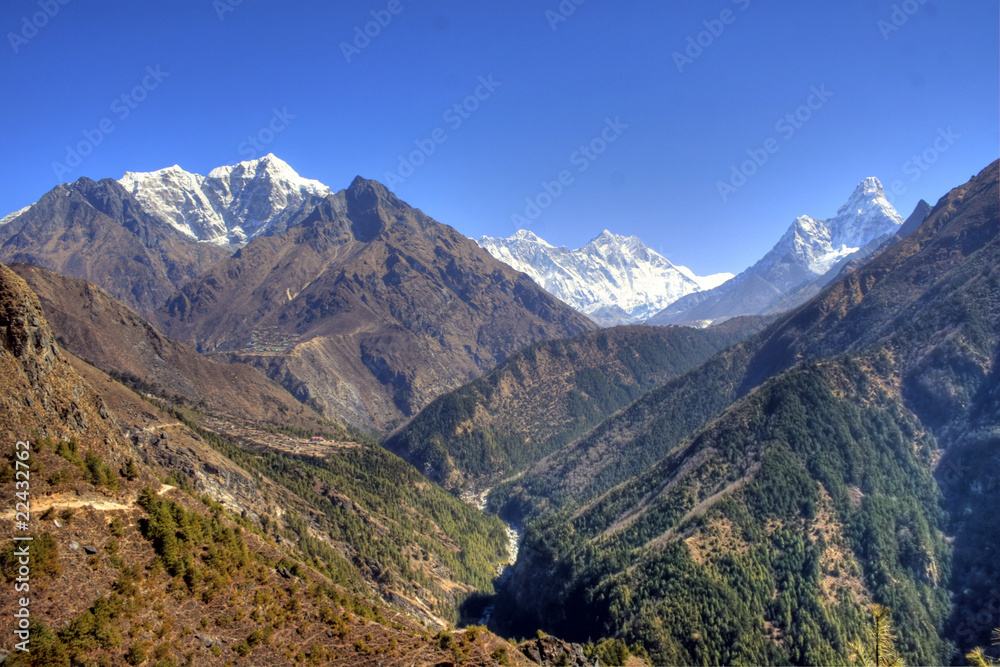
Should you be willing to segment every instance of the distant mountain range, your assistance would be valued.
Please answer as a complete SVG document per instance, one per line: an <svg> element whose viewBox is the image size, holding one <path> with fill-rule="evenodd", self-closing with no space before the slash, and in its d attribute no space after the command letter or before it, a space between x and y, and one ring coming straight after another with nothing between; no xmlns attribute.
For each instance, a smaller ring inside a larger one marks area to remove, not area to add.
<svg viewBox="0 0 1000 667"><path fill-rule="evenodd" d="M358 177L349 188L335 193L322 184L299 177L288 165L272 156L212 170L207 178L174 167L146 174L127 174L120 181L83 179L57 187L0 226L0 262L26 263L97 284L173 338L221 361L249 364L326 417L346 420L369 429L382 429L416 412L436 396L482 374L529 343L578 334L596 328L593 323L455 231L402 202L379 183Z"/></svg>
<svg viewBox="0 0 1000 667"><path fill-rule="evenodd" d="M640 239L605 231L578 250L558 247L523 229L507 239L484 237L475 243L402 202L380 184L360 178L341 192L300 176L287 164L271 154L259 159L214 169L206 177L175 167L95 182L85 178L53 189L34 204L0 219L0 262L26 262L57 273L94 282L174 338L226 360L247 362L323 413L380 429L412 414L436 396L489 370L526 344L619 324L705 324L744 314L772 314L801 304L854 262L866 256L901 229L903 221L886 199L877 178L863 181L832 220L800 216L767 255L737 277L727 274L699 277L647 247ZM920 225L918 210L909 227Z"/></svg>
<svg viewBox="0 0 1000 667"><path fill-rule="evenodd" d="M821 220L805 215L799 217L764 257L735 278L728 272L700 278L684 266L676 266L634 237L619 236L606 230L583 247L575 250L553 246L528 230L521 230L509 238L481 237L477 242L496 258L525 273L556 296L604 326L643 322L656 325L683 324L699 326L736 316L777 313L800 304L818 292L819 287L830 282L849 262L866 256L899 231L904 222L885 197L881 183L874 177L861 182L833 219ZM910 227L919 226L930 207L921 201Z"/></svg>
<svg viewBox="0 0 1000 667"><path fill-rule="evenodd" d="M527 274L548 291L601 324L608 325L637 323L645 320L685 295L713 288L731 278L733 274L720 274L704 277L695 276L688 268L675 265L634 236L625 237L606 230L581 248L571 250L564 246L553 246L530 231L521 230L508 238L482 237L476 242L498 259Z"/></svg>
<svg viewBox="0 0 1000 667"><path fill-rule="evenodd" d="M0 261L35 263L62 274L93 280L140 313L149 314L185 284L255 238L281 235L305 221L329 196L338 196L322 182L304 178L272 153L261 158L211 170L206 177L174 166L148 173L127 172L119 181L85 179L58 187L35 204L0 218ZM577 250L552 245L528 230L521 230L508 238L482 237L476 242L494 257L529 276L537 284L601 326L642 323L703 325L738 315L777 313L805 302L853 260L862 259L899 230L904 221L886 199L879 180L870 177L859 184L845 205L828 221L801 215L763 258L736 277L726 272L700 278L686 267L674 264L636 238L605 231ZM92 229L81 235L57 228L68 216ZM910 226L918 226L928 205L923 202ZM118 223L105 226L89 219L96 215ZM122 265L122 257L142 257L141 262ZM94 208L81 219L73 217Z"/></svg>

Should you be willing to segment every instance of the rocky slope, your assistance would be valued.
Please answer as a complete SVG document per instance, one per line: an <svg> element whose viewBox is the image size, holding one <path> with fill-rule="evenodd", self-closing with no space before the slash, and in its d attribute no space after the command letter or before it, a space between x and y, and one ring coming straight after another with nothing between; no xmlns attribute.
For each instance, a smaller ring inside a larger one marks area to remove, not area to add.
<svg viewBox="0 0 1000 667"><path fill-rule="evenodd" d="M516 647L481 629L452 632L444 629L449 603L453 614L456 592L489 585L494 563L478 561L491 539L500 559L505 537L501 524L422 481L417 473L375 446L356 442L324 443L325 452L299 459L290 449L297 439L246 430L229 440L195 424L193 414L147 400L59 348L36 296L19 276L0 264L0 481L5 530L0 536L0 579L12 588L19 567L12 535L16 468L15 441L29 441L30 503L30 555L30 653L12 652L5 665L140 664L151 660L204 665L321 663L399 665L460 662L473 665L532 664ZM11 639L18 596L0 595L0 632ZM417 521L424 536L404 538L400 531L412 529Z"/></svg>
<svg viewBox="0 0 1000 667"><path fill-rule="evenodd" d="M9 267L20 275L39 298L47 320L58 333L61 344L76 355L138 389L177 401L183 401L228 418L318 430L324 428L320 416L300 403L281 387L246 365L217 363L202 356L189 346L170 340L104 290L88 282L64 276L27 264L14 264Z"/></svg>
<svg viewBox="0 0 1000 667"><path fill-rule="evenodd" d="M306 220L279 236L260 236L177 293L158 314L168 334L201 350L255 365L299 398L331 417L342 417L371 428L382 428L420 409L438 395L476 377L524 346L540 340L568 337L595 328L588 320L548 294L525 276L500 263L467 238L400 201L380 184L358 177L347 191L328 197Z"/></svg>

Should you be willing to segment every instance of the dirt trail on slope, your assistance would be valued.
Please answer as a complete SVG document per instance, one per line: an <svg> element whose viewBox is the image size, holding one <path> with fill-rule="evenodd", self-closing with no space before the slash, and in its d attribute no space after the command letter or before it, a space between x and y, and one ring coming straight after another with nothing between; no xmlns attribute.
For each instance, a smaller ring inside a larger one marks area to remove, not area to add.
<svg viewBox="0 0 1000 667"><path fill-rule="evenodd" d="M89 507L98 511L127 511L137 509L136 497L127 504L120 503L100 495L92 495L82 496L68 493L49 496L43 496L30 499L30 511L35 514L43 512L51 508L62 509L71 508L75 509ZM17 512L15 507L0 514L0 519L7 520L13 520ZM157 492L160 496L175 488L174 486L163 484Z"/></svg>

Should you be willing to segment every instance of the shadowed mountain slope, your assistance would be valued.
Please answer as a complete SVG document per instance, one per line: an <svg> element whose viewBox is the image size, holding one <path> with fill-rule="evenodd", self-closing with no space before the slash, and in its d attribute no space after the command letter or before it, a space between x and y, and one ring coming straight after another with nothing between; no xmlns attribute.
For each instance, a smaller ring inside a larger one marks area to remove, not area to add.
<svg viewBox="0 0 1000 667"><path fill-rule="evenodd" d="M147 315L162 305L168 297L188 281L202 274L207 268L228 255L227 250L191 239L150 214L116 180L104 179L98 182L83 177L74 183L57 186L18 216L0 227L0 263L22 262L41 266L57 273L91 281L104 288L132 309Z"/></svg>
<svg viewBox="0 0 1000 667"><path fill-rule="evenodd" d="M625 326L592 332L569 339L537 343L515 354L489 374L438 398L384 442L386 447L400 454L440 484L475 492L527 467L582 434L647 391L701 363L716 352L751 335L765 326L762 317L734 318L721 326L701 330L682 327Z"/></svg>

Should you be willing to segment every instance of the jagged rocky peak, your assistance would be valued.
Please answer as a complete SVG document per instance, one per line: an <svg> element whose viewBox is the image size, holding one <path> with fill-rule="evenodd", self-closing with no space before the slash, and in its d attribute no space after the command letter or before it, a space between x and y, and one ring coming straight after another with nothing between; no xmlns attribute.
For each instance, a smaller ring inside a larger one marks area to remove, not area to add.
<svg viewBox="0 0 1000 667"><path fill-rule="evenodd" d="M357 175L345 193L349 205L363 210L383 206L398 208L405 205L384 185L378 181L366 179Z"/></svg>
<svg viewBox="0 0 1000 667"><path fill-rule="evenodd" d="M869 177L862 181L856 188L849 199L837 212L837 216L827 222L831 235L831 243L834 248L860 248L875 238L894 231L905 222L886 197L881 183L877 178Z"/></svg>
<svg viewBox="0 0 1000 667"><path fill-rule="evenodd" d="M239 245L257 236L278 234L300 221L324 198L332 193L330 188L318 181L301 177L290 165L272 154L260 158L212 169L207 177L186 171L177 165L152 172L127 172L119 182L152 214L192 238L220 245Z"/></svg>
<svg viewBox="0 0 1000 667"><path fill-rule="evenodd" d="M364 242L369 242L377 238L392 224L406 217L405 212L414 212L412 208L402 202L380 182L356 176L345 193L346 203L352 225L352 231L357 239Z"/></svg>
<svg viewBox="0 0 1000 667"><path fill-rule="evenodd" d="M917 204L912 212L897 233L900 238L904 238L917 229L926 219L931 212L932 208L925 200L921 199Z"/></svg>

